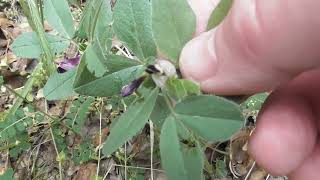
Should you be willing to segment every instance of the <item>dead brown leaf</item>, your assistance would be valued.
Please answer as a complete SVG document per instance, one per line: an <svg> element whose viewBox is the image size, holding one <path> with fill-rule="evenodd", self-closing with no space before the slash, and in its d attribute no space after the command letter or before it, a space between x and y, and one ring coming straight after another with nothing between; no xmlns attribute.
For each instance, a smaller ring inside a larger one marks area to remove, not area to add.
<svg viewBox="0 0 320 180"><path fill-rule="evenodd" d="M73 179L74 180L89 180L93 179L96 174L97 164L93 163L87 163L89 164L82 165L78 171L76 175Z"/></svg>
<svg viewBox="0 0 320 180"><path fill-rule="evenodd" d="M0 28L2 29L6 29L11 26L13 26L13 22L4 17L0 17Z"/></svg>
<svg viewBox="0 0 320 180"><path fill-rule="evenodd" d="M260 170L257 170L251 173L251 175L249 179L250 180L265 180L265 177L269 174L267 173L263 170L259 169Z"/></svg>
<svg viewBox="0 0 320 180"><path fill-rule="evenodd" d="M110 130L109 132L109 128L104 128L103 130L102 128L102 133L101 142L104 142L109 134ZM94 134L93 141L93 143L95 147L100 145L100 135L98 132L95 136Z"/></svg>
<svg viewBox="0 0 320 180"><path fill-rule="evenodd" d="M240 177L246 175L249 171L249 170L255 161L249 156L247 149L247 145L252 129L248 128L245 128L240 131L232 137L230 144L230 169L233 175L237 177Z"/></svg>

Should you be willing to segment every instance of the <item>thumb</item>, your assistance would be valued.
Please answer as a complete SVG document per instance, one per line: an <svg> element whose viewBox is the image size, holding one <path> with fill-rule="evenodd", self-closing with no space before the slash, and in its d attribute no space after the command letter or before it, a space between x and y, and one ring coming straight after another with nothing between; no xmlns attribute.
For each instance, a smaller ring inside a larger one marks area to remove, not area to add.
<svg viewBox="0 0 320 180"><path fill-rule="evenodd" d="M244 0L240 1L234 1L233 7L224 21L219 27L208 32L202 34L188 43L184 48L180 57L180 65L182 73L186 78L194 80L200 83L202 88L206 92L212 92L221 95L250 94L256 92L272 90L280 84L289 80L296 76L302 72L319 67L320 63L320 52L318 48L320 47L320 37L318 33L320 30L320 20L318 17L318 8L320 5L320 1L314 0L308 0L304 1L296 0L271 0L267 1L249 0ZM190 3L192 7L194 3Z"/></svg>

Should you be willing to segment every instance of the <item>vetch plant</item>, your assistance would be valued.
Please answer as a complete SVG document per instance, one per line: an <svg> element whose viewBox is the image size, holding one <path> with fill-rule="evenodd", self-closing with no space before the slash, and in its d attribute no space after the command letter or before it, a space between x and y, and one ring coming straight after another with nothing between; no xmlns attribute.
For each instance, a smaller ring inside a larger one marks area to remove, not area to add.
<svg viewBox="0 0 320 180"><path fill-rule="evenodd" d="M182 79L179 73L179 56L183 47L192 37L195 30L196 20L194 13L186 0L118 0L113 8L108 0L94 0L88 1L79 24L76 28L72 19L71 13L65 0L45 0L44 7L44 14L46 19L56 31L56 35L44 34L52 53L57 54L62 53L72 41L83 39L87 40L87 46L81 56L79 65L77 60L80 56L75 57L76 63L68 62L77 67L68 69L63 73L52 73L44 89L44 95L49 100L57 100L78 94L97 97L132 96L136 99L128 105L127 110L112 122L110 134L102 147L102 153L106 156L110 155L143 129L148 121L152 121L160 131L160 150L162 166L169 180L188 179L193 180L204 179L203 173L204 165L204 150L208 142L224 141L241 128L243 123L243 117L239 105L224 98L202 93L198 84L186 79ZM38 58L41 54L40 42L35 33L21 35L12 46L17 55L24 57ZM227 12L232 1L228 0L223 0L211 17L207 28L212 28L221 22ZM128 49L127 56L115 54L113 48L115 40L119 42ZM28 52L20 49L28 48L33 50Z"/></svg>

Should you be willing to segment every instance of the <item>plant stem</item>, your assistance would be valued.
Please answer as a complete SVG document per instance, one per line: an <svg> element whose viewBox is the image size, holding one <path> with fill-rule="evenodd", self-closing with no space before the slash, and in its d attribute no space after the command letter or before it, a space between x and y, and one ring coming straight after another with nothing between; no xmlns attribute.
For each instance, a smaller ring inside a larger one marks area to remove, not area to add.
<svg viewBox="0 0 320 180"><path fill-rule="evenodd" d="M21 94L18 96L17 97L16 101L12 107L10 108L9 112L6 117L7 118L5 119L10 118L14 115L17 110L21 105L24 100L28 94L32 89L33 84L35 81L35 77L34 75L39 73L39 72L42 68L42 63L39 63L36 67L31 75L25 84Z"/></svg>
<svg viewBox="0 0 320 180"><path fill-rule="evenodd" d="M31 104L34 108L45 116L46 116L53 120L55 120L57 119L53 117L40 109L34 105L33 106L33 102L30 101L25 98L14 90L8 86L4 85L5 88L16 96L20 98L20 100L21 98L23 103L23 101L30 104Z"/></svg>
<svg viewBox="0 0 320 180"><path fill-rule="evenodd" d="M164 98L166 102L166 104L167 104L170 111L175 117L177 116L176 111L175 113L174 108L172 104L170 99L169 98L166 94L164 94Z"/></svg>
<svg viewBox="0 0 320 180"><path fill-rule="evenodd" d="M98 180L100 166L101 156L101 152L102 136L102 111L104 106L103 105L103 101L102 99L101 105L101 109L99 111L99 138L98 153L98 163L96 171L96 175L95 180Z"/></svg>
<svg viewBox="0 0 320 180"><path fill-rule="evenodd" d="M49 127L50 133L52 140L57 156L59 160L58 162L59 166L59 180L62 180L62 161L60 156L59 153L55 140L55 139L52 128L50 121L49 122ZM47 112L47 102L45 99L45 106Z"/></svg>
<svg viewBox="0 0 320 180"><path fill-rule="evenodd" d="M150 149L151 153L150 157L151 161L150 159L151 176L151 180L154 180L153 165L153 159L154 143L154 126L152 121L150 120L149 119L150 131Z"/></svg>
<svg viewBox="0 0 320 180"><path fill-rule="evenodd" d="M37 3L40 15L42 25L44 28L44 19L43 8L43 4L42 0L36 0L39 2Z"/></svg>
<svg viewBox="0 0 320 180"><path fill-rule="evenodd" d="M100 12L102 8L103 0L100 0L100 3L97 5L98 9L98 11L97 9L94 15L93 24L91 24L90 29L90 34L89 36L91 43L94 39L94 37L96 26Z"/></svg>
<svg viewBox="0 0 320 180"><path fill-rule="evenodd" d="M42 23L39 11L34 0L27 0L30 11L30 16L35 27L34 31L36 32L39 38L41 49L42 47L43 54L43 58L41 58L42 61L45 66L47 71L48 71L49 75L53 74L56 70L56 69L53 62L54 62L54 57L51 51L51 49L48 41L46 37L44 29Z"/></svg>

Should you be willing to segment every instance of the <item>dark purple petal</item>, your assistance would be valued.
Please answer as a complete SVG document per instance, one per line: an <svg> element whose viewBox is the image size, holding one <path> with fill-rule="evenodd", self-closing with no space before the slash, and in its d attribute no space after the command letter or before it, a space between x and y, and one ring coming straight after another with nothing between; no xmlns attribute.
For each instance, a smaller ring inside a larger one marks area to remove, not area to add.
<svg viewBox="0 0 320 180"><path fill-rule="evenodd" d="M145 71L150 74L158 73L162 72L154 65L148 65L146 70Z"/></svg>
<svg viewBox="0 0 320 180"><path fill-rule="evenodd" d="M76 57L70 58L65 57L64 60L58 63L58 71L60 72L64 72L72 69L76 67L80 62L80 57L81 57L79 53L75 56Z"/></svg>
<svg viewBox="0 0 320 180"><path fill-rule="evenodd" d="M124 97L131 95L137 90L142 83L144 81L145 77L141 77L137 79L132 81L131 83L122 87L121 92L121 96Z"/></svg>

